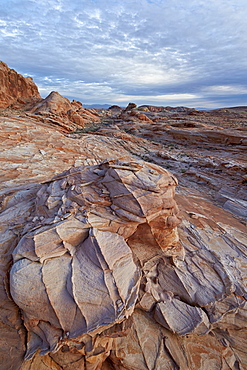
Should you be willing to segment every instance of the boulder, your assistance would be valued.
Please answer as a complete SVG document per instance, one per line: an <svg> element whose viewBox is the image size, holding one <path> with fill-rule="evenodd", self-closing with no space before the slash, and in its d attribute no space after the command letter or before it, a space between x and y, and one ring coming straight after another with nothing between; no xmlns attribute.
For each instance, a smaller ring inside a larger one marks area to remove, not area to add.
<svg viewBox="0 0 247 370"><path fill-rule="evenodd" d="M108 110L118 111L123 109L119 106L117 105L113 105L109 107Z"/></svg>
<svg viewBox="0 0 247 370"><path fill-rule="evenodd" d="M153 164L125 158L120 160L108 160L95 165L74 167L24 193L20 191L4 203L5 209L1 217L1 224L12 228L19 225L18 240L14 249L11 245L15 241L8 238L7 231L3 234L4 246L8 243L12 252L13 264L10 271L8 307L8 313L15 312L12 322L16 324L8 344L16 345L15 358L12 354L7 358L13 368L32 369L46 367L52 369L72 368L80 365L82 369L147 369L151 368L166 369L220 368L222 361L227 361L228 368L246 368L246 280L245 262L246 228L224 211L191 195L180 195L176 197L181 209L182 224L179 224L178 211L174 198L174 191L177 181L169 172ZM27 214L32 214L20 228L20 218ZM17 306L20 310L22 320L16 321L18 315ZM24 363L20 357L26 348ZM19 337L19 343L14 335L17 330ZM22 321L27 332L25 337Z"/></svg>

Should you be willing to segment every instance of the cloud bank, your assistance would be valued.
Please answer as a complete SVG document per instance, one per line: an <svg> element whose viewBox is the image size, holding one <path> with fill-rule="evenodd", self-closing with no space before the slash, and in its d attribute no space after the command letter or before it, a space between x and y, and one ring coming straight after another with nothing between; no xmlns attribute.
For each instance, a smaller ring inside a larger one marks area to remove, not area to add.
<svg viewBox="0 0 247 370"><path fill-rule="evenodd" d="M247 105L247 5L246 0L160 0L127 0L123 2L116 0L2 0L0 12L0 59L23 75L31 75L38 86L43 98L54 90L71 99L76 99L85 104L104 103L124 105L131 101L140 104L173 105L183 105L193 107L215 108L225 106Z"/></svg>

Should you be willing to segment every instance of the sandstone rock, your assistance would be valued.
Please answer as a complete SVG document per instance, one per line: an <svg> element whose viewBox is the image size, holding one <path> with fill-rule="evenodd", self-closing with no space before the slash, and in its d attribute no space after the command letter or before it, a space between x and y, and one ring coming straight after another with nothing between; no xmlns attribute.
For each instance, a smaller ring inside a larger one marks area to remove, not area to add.
<svg viewBox="0 0 247 370"><path fill-rule="evenodd" d="M10 70L5 63L0 62L0 108L5 108L11 105L12 108L28 112L28 116L45 123L49 123L58 126L66 132L74 131L79 128L83 127L87 124L93 122L98 122L100 119L97 112L91 109L84 109L81 103L74 100L71 102L66 98L62 96L57 92L52 92L44 99L42 99L38 91L38 89L31 77L24 77L11 68Z"/></svg>
<svg viewBox="0 0 247 370"><path fill-rule="evenodd" d="M15 70L9 68L4 62L0 61L0 108L5 108L12 104L17 102L21 105L27 104L27 102L31 101L35 102L37 99L41 99L38 89L31 77L24 77L16 72Z"/></svg>
<svg viewBox="0 0 247 370"><path fill-rule="evenodd" d="M247 206L246 208L247 202L240 202L236 199L237 200L227 200L224 205L224 209L229 210L235 214L239 215L246 219L247 219Z"/></svg>
<svg viewBox="0 0 247 370"><path fill-rule="evenodd" d="M35 106L32 110L33 113L47 112L57 114L65 114L71 109L71 105L69 100L58 93L53 91L48 96Z"/></svg>
<svg viewBox="0 0 247 370"><path fill-rule="evenodd" d="M78 113L71 110L67 111L69 120L76 124L76 125L80 127L84 127L85 123L86 120Z"/></svg>
<svg viewBox="0 0 247 370"><path fill-rule="evenodd" d="M138 106L134 103L129 103L127 107L126 107L124 111L127 111L125 112L130 111L133 109L137 107Z"/></svg>
<svg viewBox="0 0 247 370"><path fill-rule="evenodd" d="M115 110L118 111L123 109L119 106L117 105L113 105L111 106L107 109L111 110Z"/></svg>
<svg viewBox="0 0 247 370"><path fill-rule="evenodd" d="M139 114L138 117L139 120L141 120L151 123L153 123L153 121L144 114Z"/></svg>
<svg viewBox="0 0 247 370"><path fill-rule="evenodd" d="M167 221L167 230L175 229L179 221L175 215L177 211L175 204L171 202L173 198L176 181L167 171L154 165L137 162L109 161L100 165L74 168L56 177L42 186L37 193L36 207L31 224L26 224L23 235L13 252L13 265L10 272L10 294L21 310L28 336L26 359L30 359L39 348L41 354L56 351L71 339L79 338L86 334L94 335L122 320L132 314L138 297L140 277L140 269L134 262L132 252L126 241L136 230L139 224L150 224L150 229L157 244L166 255L173 255L172 250L177 244L176 231L172 238L156 239L156 231L159 218L163 218L165 232L167 219L173 214L174 221L171 226Z"/></svg>
<svg viewBox="0 0 247 370"><path fill-rule="evenodd" d="M77 101L73 101L71 102L66 98L62 96L57 92L53 91L44 99L30 109L30 112L42 117L50 118L52 122L59 125L67 131L73 131L79 128L83 127L89 122L96 122L100 120L100 119L96 111L91 109L84 109L81 103Z"/></svg>
<svg viewBox="0 0 247 370"><path fill-rule="evenodd" d="M133 122L137 120L143 121L146 123L153 123L153 121L143 113L141 113L134 109L125 111L127 110L122 111L118 117L120 119L126 121L131 121Z"/></svg>
<svg viewBox="0 0 247 370"><path fill-rule="evenodd" d="M150 111L146 115L152 120L152 124L138 119L135 112L122 114L117 121L118 126L134 138L149 140L151 147L154 142L156 146L142 157L163 166L168 166L179 179L180 186L191 187L196 191L199 187L204 197L209 197L219 205L226 208L246 222L246 215L244 209L247 199L246 184L245 179L247 165L246 156L246 129L247 110L244 106L240 110L233 108L226 113L222 113L217 111L203 112L195 116L188 114L194 110L185 110L179 111L170 107L162 110L162 107L154 107L154 111L150 105Z"/></svg>
<svg viewBox="0 0 247 370"><path fill-rule="evenodd" d="M240 344L236 336L244 336L245 295L243 254L245 242L244 226L236 222L234 230L226 226L229 222L225 214L220 218L219 210L211 207L210 221L207 213L208 205L201 202L200 209L197 198L181 196L177 197L182 213L183 223L179 227L180 243L174 234L172 244L169 238L161 241L171 244L162 244L155 229L175 228L177 224L176 217L170 215L177 212L175 204L168 201L174 196L174 192L169 193L169 187L175 187L176 181L168 172L154 165L136 161L128 162L114 160L91 166L74 168L55 177L22 197L32 199L36 193L35 209L32 208L32 217L19 232L23 235L13 252L14 263L10 275L11 295L22 310L25 325L29 333L26 360L21 369L34 369L44 363L50 368L63 368L69 359L72 369L77 358L83 368L128 368L132 369L165 368L204 369L213 365L217 370L225 357L230 367L245 365L243 353L245 347L244 339ZM20 212L14 218L10 211L13 207L18 208L20 194L5 204L6 211L2 217L8 225L7 216L18 225ZM196 208L198 218L190 218ZM34 352L40 347L42 356ZM140 286L140 271L143 275ZM139 309L134 308L139 300ZM83 290L79 282L83 280ZM196 350L197 357L192 356Z"/></svg>
<svg viewBox="0 0 247 370"><path fill-rule="evenodd" d="M129 155L127 148L135 147L134 143L126 142L126 147L118 145L120 139L112 137L107 138L90 134L81 136L68 135L68 138L58 131L59 126L40 122L33 120L29 117L6 117L0 116L2 144L1 144L0 159L2 163L0 181L0 196L9 192L12 192L19 188L29 189L29 185L45 181L49 179L56 174L68 169L73 166L96 164L107 158L114 158L125 157Z"/></svg>
<svg viewBox="0 0 247 370"><path fill-rule="evenodd" d="M137 111L150 112L148 108L149 107L144 106L139 106L137 109L139 110Z"/></svg>

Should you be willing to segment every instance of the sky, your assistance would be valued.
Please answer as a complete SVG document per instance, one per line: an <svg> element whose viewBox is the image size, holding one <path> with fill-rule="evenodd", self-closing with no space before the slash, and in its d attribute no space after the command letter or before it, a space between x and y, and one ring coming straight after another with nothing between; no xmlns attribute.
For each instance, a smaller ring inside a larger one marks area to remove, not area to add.
<svg viewBox="0 0 247 370"><path fill-rule="evenodd" d="M33 77L42 97L46 97L51 91L57 91L71 100L76 99L85 104L114 104L125 106L129 102L167 106L182 106L211 109L215 108L247 105L247 0L80 0L1 0L0 11L0 59L21 74Z"/></svg>

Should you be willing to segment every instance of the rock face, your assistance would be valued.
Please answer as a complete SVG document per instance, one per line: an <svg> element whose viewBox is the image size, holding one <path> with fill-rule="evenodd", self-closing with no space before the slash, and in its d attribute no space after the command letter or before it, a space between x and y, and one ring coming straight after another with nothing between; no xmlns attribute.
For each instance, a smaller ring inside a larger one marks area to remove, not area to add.
<svg viewBox="0 0 247 370"><path fill-rule="evenodd" d="M15 70L9 68L4 62L0 61L0 108L4 108L14 103L25 104L31 101L36 101L37 99L41 99L38 89L36 85L33 81L31 77L24 77L16 72Z"/></svg>

